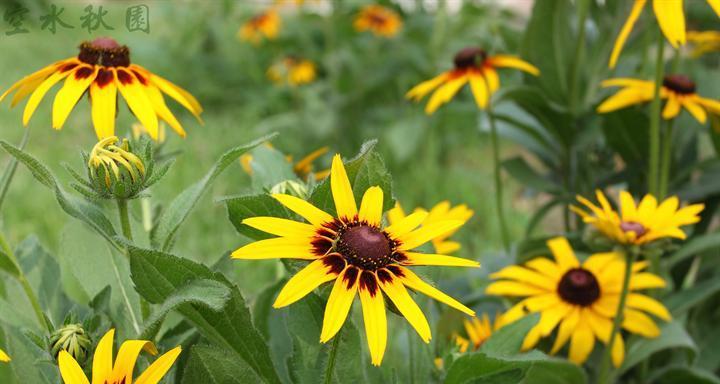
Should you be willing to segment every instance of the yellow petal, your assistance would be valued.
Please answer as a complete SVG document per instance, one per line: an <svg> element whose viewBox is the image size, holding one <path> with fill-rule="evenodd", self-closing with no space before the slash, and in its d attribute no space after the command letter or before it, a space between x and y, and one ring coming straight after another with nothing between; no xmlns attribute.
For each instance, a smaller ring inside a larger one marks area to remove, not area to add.
<svg viewBox="0 0 720 384"><path fill-rule="evenodd" d="M67 76L63 86L57 93L53 103L52 114L52 128L60 130L70 113L80 98L95 79L98 73L99 67L97 66L94 67L82 65L75 68L69 76Z"/></svg>
<svg viewBox="0 0 720 384"><path fill-rule="evenodd" d="M273 305L274 308L281 308L291 304L301 299L323 283L333 280L337 277L337 273L332 271L332 266L326 265L325 260L321 259L312 262L299 271L287 282L278 295Z"/></svg>
<svg viewBox="0 0 720 384"><path fill-rule="evenodd" d="M707 120L707 114L704 108L697 103L691 99L685 98L682 102L682 106L701 124L705 124Z"/></svg>
<svg viewBox="0 0 720 384"><path fill-rule="evenodd" d="M451 100L454 96L464 85L468 81L468 76L464 74L460 76L448 81L437 89L430 98L426 106L425 111L428 115L433 113L442 105Z"/></svg>
<svg viewBox="0 0 720 384"><path fill-rule="evenodd" d="M63 349L61 349L58 359L58 364L62 378L65 384L90 384L82 369L72 356L68 352Z"/></svg>
<svg viewBox="0 0 720 384"><path fill-rule="evenodd" d="M151 342L144 340L126 340L120 347L117 354L113 372L113 377L118 382L124 379L124 382L128 383L132 382L133 373L137 358L142 350L148 346L152 346Z"/></svg>
<svg viewBox="0 0 720 384"><path fill-rule="evenodd" d="M387 341L387 324L384 300L382 295L378 289L373 295L366 289L360 289L359 294L362 306L363 317L368 345L370 351L372 364L378 367L381 363L385 352Z"/></svg>
<svg viewBox="0 0 720 384"><path fill-rule="evenodd" d="M563 237L557 237L549 240L547 244L551 250L555 259L560 267L564 269L576 268L580 265L567 239Z"/></svg>
<svg viewBox="0 0 720 384"><path fill-rule="evenodd" d="M480 74L474 74L469 76L469 81L472 93L476 102L477 106L481 109L485 109L487 105L488 99L488 91L487 86L485 80Z"/></svg>
<svg viewBox="0 0 720 384"><path fill-rule="evenodd" d="M131 71L124 69L119 69L113 68L115 79L115 83L130 109L143 126L147 129L148 134L156 141L158 137L158 122L157 115L153 108L151 102L144 91L144 87L137 78Z"/></svg>
<svg viewBox="0 0 720 384"><path fill-rule="evenodd" d="M409 252L405 254L407 256L407 260L403 261L403 264L410 265L424 265L447 266L470 267L480 267L480 265L477 261L456 257L437 254L426 254Z"/></svg>
<svg viewBox="0 0 720 384"><path fill-rule="evenodd" d="M672 96L668 98L668 99L664 108L662 112L662 118L668 120L674 118L679 114L680 110L680 104L677 97Z"/></svg>
<svg viewBox="0 0 720 384"><path fill-rule="evenodd" d="M411 250L431 240L432 239L443 235L462 226L465 222L457 220L445 220L421 226L420 228L397 238L400 243L398 248L401 250Z"/></svg>
<svg viewBox="0 0 720 384"><path fill-rule="evenodd" d="M611 55L609 63L609 68L614 68L616 64L623 47L627 40L629 35L632 30L635 23L639 17L647 0L635 0L629 16L623 26L615 42Z"/></svg>
<svg viewBox="0 0 720 384"><path fill-rule="evenodd" d="M113 351L114 329L110 329L101 339L96 347L93 360L92 375L92 383L101 383L111 376L113 368Z"/></svg>
<svg viewBox="0 0 720 384"><path fill-rule="evenodd" d="M557 281L559 277L553 278L549 278L546 276L529 269L516 265L512 265L490 275L491 278L496 279L508 279L513 280L531 285L535 287L544 289L550 291L555 291L557 288Z"/></svg>
<svg viewBox="0 0 720 384"><path fill-rule="evenodd" d="M157 384L172 366L183 349L179 346L167 352L154 361L133 383L136 384Z"/></svg>
<svg viewBox="0 0 720 384"><path fill-rule="evenodd" d="M546 309L542 311L540 320L538 324L540 335L543 337L548 336L562 319L570 313L573 307L564 303L565 302L561 302L556 305L552 307Z"/></svg>
<svg viewBox="0 0 720 384"><path fill-rule="evenodd" d="M1 349L0 350L0 362L7 362L11 361L10 357Z"/></svg>
<svg viewBox="0 0 720 384"><path fill-rule="evenodd" d="M391 220L392 224L388 227L385 228L385 231L395 238L399 238L408 234L420 225L426 218L428 214L426 211L417 211L399 220Z"/></svg>
<svg viewBox="0 0 720 384"><path fill-rule="evenodd" d="M406 286L414 290L422 293L471 316L475 316L475 312L459 302L432 286L421 280L418 276L408 269L403 267L399 267L400 273L396 275Z"/></svg>
<svg viewBox="0 0 720 384"><path fill-rule="evenodd" d="M447 79L448 73L443 73L429 80L427 80L415 86L406 93L405 97L413 100L417 101L423 98L430 92L441 84Z"/></svg>
<svg viewBox="0 0 720 384"><path fill-rule="evenodd" d="M646 311L665 321L670 321L672 316L664 305L658 301L648 296L634 293L629 293L627 297L627 307Z"/></svg>
<svg viewBox="0 0 720 384"><path fill-rule="evenodd" d="M166 104L163 96L160 90L153 84L145 81L143 88L155 111L159 118L168 123L173 130L181 137L185 137L186 133L180 123L174 115L169 109ZM159 142L163 141L159 138L158 138Z"/></svg>
<svg viewBox="0 0 720 384"><path fill-rule="evenodd" d="M346 319L356 294L358 286L359 275L357 268L351 267L344 270L336 279L325 308L323 323L320 340L323 343L327 342L340 330Z"/></svg>
<svg viewBox="0 0 720 384"><path fill-rule="evenodd" d="M496 71L492 68L483 68L482 73L485 79L487 85L488 93L489 98L499 89L500 85L499 77Z"/></svg>
<svg viewBox="0 0 720 384"><path fill-rule="evenodd" d="M538 343L540 339L540 335L539 326L536 326L531 329L525 337L521 346L521 351L527 351L531 349Z"/></svg>
<svg viewBox="0 0 720 384"><path fill-rule="evenodd" d="M620 191L620 205L622 216L623 221L637 221L637 211L635 202L632 196L629 192L625 191Z"/></svg>
<svg viewBox="0 0 720 384"><path fill-rule="evenodd" d="M497 281L499 282L494 282L488 285L485 292L489 295L508 296L532 296L547 293L547 290L529 284L511 281Z"/></svg>
<svg viewBox="0 0 720 384"><path fill-rule="evenodd" d="M682 0L653 0L653 6L654 12L659 24L660 28L667 39L674 48L678 48L679 45L684 45L686 41L686 35L685 20Z"/></svg>
<svg viewBox="0 0 720 384"><path fill-rule="evenodd" d="M557 353L567 342L570 338L576 327L580 318L580 308L574 308L565 317L560 324L557 335L555 341L551 350L551 354Z"/></svg>
<svg viewBox="0 0 720 384"><path fill-rule="evenodd" d="M331 215L321 210L304 200L294 196L283 194L273 194L272 197L279 201L279 202L292 211L306 219L307 221L316 226L321 226L322 224L331 222L335 219Z"/></svg>
<svg viewBox="0 0 720 384"><path fill-rule="evenodd" d="M408 321L417 332L421 338L425 343L429 343L431 336L431 330L426 318L421 310L407 291L399 279L390 272L384 271L378 273L379 278L383 273L387 273L391 278L385 282L382 278L379 279L381 288L395 305L400 312Z"/></svg>
<svg viewBox="0 0 720 384"><path fill-rule="evenodd" d="M377 186L374 186L367 189L362 199L360 209L358 215L359 220L367 222L371 226L379 227L381 223L383 210L383 192L381 188Z"/></svg>
<svg viewBox="0 0 720 384"><path fill-rule="evenodd" d="M577 325L575 330L572 335L570 343L569 358L572 361L578 364L584 363L594 347L595 339L593 334L588 324L581 318Z"/></svg>
<svg viewBox="0 0 720 384"><path fill-rule="evenodd" d="M630 309L626 309L624 315L622 326L625 329L630 332L635 333L648 338L653 338L660 335L660 330L652 319L643 313L642 312Z"/></svg>
<svg viewBox="0 0 720 384"><path fill-rule="evenodd" d="M525 266L531 268L547 277L549 277L552 279L558 279L565 271L560 268L558 264L547 258L543 257L537 257L525 263Z"/></svg>
<svg viewBox="0 0 720 384"><path fill-rule="evenodd" d="M108 70L99 71L95 81L90 85L91 111L93 124L98 139L102 139L114 136L116 113L117 108L116 104L117 92L117 87L114 82L114 76L112 72Z"/></svg>
<svg viewBox="0 0 720 384"><path fill-rule="evenodd" d="M535 76L539 76L540 72L538 68L527 62L517 57L509 55L495 55L488 59L489 63L494 67L500 67L513 68L518 69L531 74Z"/></svg>
<svg viewBox="0 0 720 384"><path fill-rule="evenodd" d="M633 105L649 101L653 98L653 89L649 89L646 87L640 88L631 87L633 88L628 87L621 90L612 96L611 96L598 106L596 111L599 113L607 113Z"/></svg>
<svg viewBox="0 0 720 384"><path fill-rule="evenodd" d="M273 217L253 217L242 220L242 223L249 226L264 232L279 236L290 237L312 237L316 232L315 227L308 224L286 219Z"/></svg>
<svg viewBox="0 0 720 384"><path fill-rule="evenodd" d="M149 78L151 82L157 86L160 90L175 100L192 113L199 120L201 120L199 115L203 110L199 102L188 92L169 81L144 69L145 68L140 67ZM132 65L134 70L140 66Z"/></svg>
<svg viewBox="0 0 720 384"><path fill-rule="evenodd" d="M313 253L312 245L309 238L298 238L282 237L257 241L249 244L238 249L232 253L232 258L245 259L262 259L285 258L308 259L315 259L316 257Z"/></svg>
<svg viewBox="0 0 720 384"><path fill-rule="evenodd" d="M29 121L40 102L51 87L64 78L71 74L72 70L68 70L60 72L55 72L42 82L32 93L25 107L23 114L23 125L27 126Z"/></svg>
<svg viewBox="0 0 720 384"><path fill-rule="evenodd" d="M72 59L62 60L47 66L31 74L24 77L16 82L1 95L0 96L0 103L10 94L16 90L21 90L24 88L30 88L29 91L33 90L48 76L64 64L73 63L77 60L73 57ZM16 100L14 99L12 105L16 105L22 98ZM28 93L27 89L24 93L25 97ZM27 86L35 84L32 88Z"/></svg>
<svg viewBox="0 0 720 384"><path fill-rule="evenodd" d="M335 204L338 217L352 220L358 212L352 188L340 155L334 155L332 163L330 180L332 193Z"/></svg>

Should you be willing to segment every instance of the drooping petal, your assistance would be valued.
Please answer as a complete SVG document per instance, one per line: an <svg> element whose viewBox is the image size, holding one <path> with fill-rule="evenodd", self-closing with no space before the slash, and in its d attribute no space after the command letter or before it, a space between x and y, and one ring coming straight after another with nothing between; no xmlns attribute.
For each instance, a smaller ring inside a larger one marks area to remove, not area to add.
<svg viewBox="0 0 720 384"><path fill-rule="evenodd" d="M141 67L136 65L130 66L134 69L140 68L149 78L151 82L157 86L160 90L175 100L192 113L200 121L202 121L199 115L203 110L199 102L188 92L169 81L157 75L152 73Z"/></svg>
<svg viewBox="0 0 720 384"><path fill-rule="evenodd" d="M371 226L379 227L381 223L383 210L383 192L381 188L377 186L374 186L367 189L362 199L358 216L359 220L367 222Z"/></svg>
<svg viewBox="0 0 720 384"><path fill-rule="evenodd" d="M429 343L431 336L430 327L427 320L422 311L409 294L400 280L389 271L378 272L381 288L401 313L414 328L425 343ZM383 279L384 274L389 276L388 280Z"/></svg>
<svg viewBox="0 0 720 384"><path fill-rule="evenodd" d="M336 279L337 273L333 272L332 266L327 265L323 259L319 259L312 262L299 271L287 282L278 295L273 305L274 308L281 308L291 304L301 299L323 283Z"/></svg>
<svg viewBox="0 0 720 384"><path fill-rule="evenodd" d="M642 87L629 87L621 90L607 99L597 107L596 111L599 113L607 113L633 105L650 101L653 97L654 90L652 88Z"/></svg>
<svg viewBox="0 0 720 384"><path fill-rule="evenodd" d="M315 226L320 226L325 223L332 222L334 218L329 214L312 205L311 203L297 197L285 194L273 194L272 197L279 201L279 202L292 211L306 219L309 222Z"/></svg>
<svg viewBox="0 0 720 384"><path fill-rule="evenodd" d="M486 108L489 97L487 87L485 80L482 75L478 74L470 74L469 79L470 87L478 108L482 109Z"/></svg>
<svg viewBox="0 0 720 384"><path fill-rule="evenodd" d="M650 313L665 321L671 321L671 315L664 305L655 299L645 295L633 293L629 293L627 297L627 307L645 311Z"/></svg>
<svg viewBox="0 0 720 384"><path fill-rule="evenodd" d="M405 97L416 101L420 100L446 80L448 75L447 71L429 80L424 81L419 84L415 86L406 93Z"/></svg>
<svg viewBox="0 0 720 384"><path fill-rule="evenodd" d="M40 102L51 87L61 80L73 72L68 70L54 73L44 80L32 93L25 107L23 114L23 125L26 126Z"/></svg>
<svg viewBox="0 0 720 384"><path fill-rule="evenodd" d="M136 76L129 70L112 68L115 78L115 82L119 90L126 102L132 112L146 129L151 138L157 141L158 135L158 120L157 115L152 106L151 102L147 96L142 85Z"/></svg>
<svg viewBox="0 0 720 384"><path fill-rule="evenodd" d="M496 55L489 58L488 59L489 64L494 67L509 68L519 69L520 70L531 74L535 76L539 76L540 72L538 68L531 64L517 57L509 55Z"/></svg>
<svg viewBox="0 0 720 384"><path fill-rule="evenodd" d="M385 231L394 237L399 238L409 233L419 226L426 218L428 214L426 211L417 211L400 220L385 228Z"/></svg>
<svg viewBox="0 0 720 384"><path fill-rule="evenodd" d="M331 339L341 328L344 323L357 292L359 277L358 269L350 267L342 271L336 280L327 302L325 310L320 340L323 344Z"/></svg>
<svg viewBox="0 0 720 384"><path fill-rule="evenodd" d="M128 383L132 382L133 372L138 358L141 351L148 348L156 352L154 345L150 341L142 340L126 340L120 347L117 354L112 376L118 382L124 381Z"/></svg>
<svg viewBox="0 0 720 384"><path fill-rule="evenodd" d="M91 113L94 128L98 139L103 139L114 135L117 108L116 104L117 94L117 87L114 81L114 74L109 70L101 69L98 73L94 82L90 85Z"/></svg>
<svg viewBox="0 0 720 384"><path fill-rule="evenodd" d="M152 363L133 383L136 384L157 384L165 375L172 366L183 349L179 346L172 349L161 356Z"/></svg>
<svg viewBox="0 0 720 384"><path fill-rule="evenodd" d="M173 130L181 137L185 137L186 133L181 124L167 106L161 92L154 84L150 83L145 80L143 90L144 88L146 94L159 118L168 123ZM138 79L140 75L136 73Z"/></svg>
<svg viewBox="0 0 720 384"><path fill-rule="evenodd" d="M660 335L660 330L652 319L640 311L629 309L625 309L622 327L630 332L635 333L648 338L653 338Z"/></svg>
<svg viewBox="0 0 720 384"><path fill-rule="evenodd" d="M92 375L92 383L101 383L112 374L113 366L113 351L114 329L110 329L101 339L96 347L93 360Z"/></svg>
<svg viewBox="0 0 720 384"><path fill-rule="evenodd" d="M556 338L550 353L553 354L557 353L567 342L570 338L577 325L580 318L580 308L574 308L565 317L560 324Z"/></svg>
<svg viewBox="0 0 720 384"><path fill-rule="evenodd" d="M340 155L334 155L332 163L330 180L332 193L335 204L338 217L343 218L353 219L358 212L351 184L348 177Z"/></svg>
<svg viewBox="0 0 720 384"><path fill-rule="evenodd" d="M410 250L422 245L432 239L443 235L458 228L464 224L464 222L459 220L445 220L421 226L419 229L397 238L400 243L398 248L401 250Z"/></svg>
<svg viewBox="0 0 720 384"><path fill-rule="evenodd" d="M468 80L468 75L463 74L448 81L437 89L433 94L426 105L425 112L429 115L433 113L442 105L450 101L454 96L464 85Z"/></svg>
<svg viewBox="0 0 720 384"><path fill-rule="evenodd" d="M684 108L700 123L704 125L707 120L707 114L704 108L701 106L694 100L690 98L684 98L681 103Z"/></svg>
<svg viewBox="0 0 720 384"><path fill-rule="evenodd" d="M376 366L380 365L383 359L387 342L387 324L384 300L382 295L377 289L374 294L366 289L359 289L359 294L362 305L363 317L368 345L370 351L372 364Z"/></svg>
<svg viewBox="0 0 720 384"><path fill-rule="evenodd" d="M61 348L58 358L58 363L61 376L65 384L90 384L82 369L73 357L68 352Z"/></svg>
<svg viewBox="0 0 720 384"><path fill-rule="evenodd" d="M609 68L614 68L616 64L623 47L624 46L635 23L638 19L647 0L635 0L630 13L619 34L615 42L611 55L609 63Z"/></svg>
<svg viewBox="0 0 720 384"><path fill-rule="evenodd" d="M257 241L244 246L238 249L232 253L232 258L245 259L262 259L285 258L308 259L315 259L316 257L313 253L312 245L309 238L298 238L282 237Z"/></svg>
<svg viewBox="0 0 720 384"><path fill-rule="evenodd" d="M500 84L499 76L495 70L495 69L486 67L482 69L482 73L485 79L488 91L488 95L489 99L499 88Z"/></svg>
<svg viewBox="0 0 720 384"><path fill-rule="evenodd" d="M436 288L421 280L418 276L408 269L403 267L399 267L399 273L394 274L408 287L420 292L471 316L475 316L475 312L470 309L456 300L447 295Z"/></svg>
<svg viewBox="0 0 720 384"><path fill-rule="evenodd" d="M279 236L290 237L310 237L314 235L316 231L315 227L311 225L287 219L272 217L253 217L242 220L242 223L249 226L264 232Z"/></svg>
<svg viewBox="0 0 720 384"><path fill-rule="evenodd" d="M98 73L99 67L83 66L79 66L73 70L71 75L67 76L63 86L56 95L53 103L52 114L52 128L60 130L70 113L80 98L95 79Z"/></svg>
<svg viewBox="0 0 720 384"><path fill-rule="evenodd" d="M1 95L0 96L0 103L10 94L14 91L24 88L28 85L35 84L35 86L31 87L30 91L34 90L44 79L64 64L75 61L77 59L72 59L62 60L47 66L31 74L24 77L16 82ZM20 98L12 104L14 105L22 99ZM25 96L29 93L24 91Z"/></svg>
<svg viewBox="0 0 720 384"><path fill-rule="evenodd" d="M404 254L408 257L403 263L407 265L424 265L447 266L470 267L479 267L480 265L477 261L456 257L437 254L427 254L408 252Z"/></svg>
<svg viewBox="0 0 720 384"><path fill-rule="evenodd" d="M686 43L686 36L685 19L683 5L684 1L653 0L653 9L661 30L671 45L675 48Z"/></svg>

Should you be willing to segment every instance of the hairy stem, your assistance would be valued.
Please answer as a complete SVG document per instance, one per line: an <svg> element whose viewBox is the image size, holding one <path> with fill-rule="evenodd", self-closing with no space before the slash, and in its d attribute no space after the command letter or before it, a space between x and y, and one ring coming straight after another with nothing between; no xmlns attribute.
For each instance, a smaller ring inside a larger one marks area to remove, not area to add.
<svg viewBox="0 0 720 384"><path fill-rule="evenodd" d="M131 224L129 219L128 206L127 200L123 199L116 199L118 208L118 212L120 220L123 235L129 240L133 240Z"/></svg>
<svg viewBox="0 0 720 384"><path fill-rule="evenodd" d="M18 160L13 156L0 182L0 211L2 210L2 206L4 202L18 165ZM29 140L30 132L29 128L26 128L20 143L19 148L21 150L23 150Z"/></svg>

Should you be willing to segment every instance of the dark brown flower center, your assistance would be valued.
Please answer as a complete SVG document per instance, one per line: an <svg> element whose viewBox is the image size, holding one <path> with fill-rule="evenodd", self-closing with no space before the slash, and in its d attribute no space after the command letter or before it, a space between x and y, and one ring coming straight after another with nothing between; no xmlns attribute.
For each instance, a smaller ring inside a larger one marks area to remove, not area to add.
<svg viewBox="0 0 720 384"><path fill-rule="evenodd" d="M83 62L92 65L100 65L108 67L125 67L130 65L130 54L127 46L118 44L114 39L107 37L101 37L89 42L83 42L80 46L80 52L77 58Z"/></svg>
<svg viewBox="0 0 720 384"><path fill-rule="evenodd" d="M600 287L596 278L590 271L582 268L574 268L566 272L562 277L558 286L557 291L560 297L565 301L569 303L581 306L587 306L595 302L600 297Z"/></svg>
<svg viewBox="0 0 720 384"><path fill-rule="evenodd" d="M361 223L360 225L348 228L341 233L335 245L336 251L342 255L348 263L366 270L373 270L384 267L394 261L392 257L393 247L391 240L383 232L376 228Z"/></svg>
<svg viewBox="0 0 720 384"><path fill-rule="evenodd" d="M691 94L695 93L696 89L696 84L688 77L684 75L674 74L665 76L663 82L663 86L671 90L676 93L681 94Z"/></svg>
<svg viewBox="0 0 720 384"><path fill-rule="evenodd" d="M476 47L469 47L463 49L456 54L453 61L456 68L465 68L477 66L486 60L487 54L484 50Z"/></svg>
<svg viewBox="0 0 720 384"><path fill-rule="evenodd" d="M641 237L647 233L647 229L641 224L636 222L628 221L626 222L621 222L620 225L621 230L626 233L629 232L634 232L637 239Z"/></svg>

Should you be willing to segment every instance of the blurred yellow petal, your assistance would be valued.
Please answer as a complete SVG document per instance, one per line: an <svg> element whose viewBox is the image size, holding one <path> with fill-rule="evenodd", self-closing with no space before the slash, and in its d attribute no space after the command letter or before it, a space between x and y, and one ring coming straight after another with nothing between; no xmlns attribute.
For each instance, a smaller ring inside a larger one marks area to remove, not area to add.
<svg viewBox="0 0 720 384"><path fill-rule="evenodd" d="M627 297L627 307L645 311L654 315L663 320L667 321L671 321L671 315L665 306L657 300L645 295L634 293L629 293Z"/></svg>
<svg viewBox="0 0 720 384"><path fill-rule="evenodd" d="M429 100L426 106L425 111L428 115L433 113L442 105L450 101L454 96L465 84L468 80L468 76L464 74L450 80L449 80L435 91Z"/></svg>
<svg viewBox="0 0 720 384"><path fill-rule="evenodd" d="M330 180L332 193L335 204L338 218L352 220L358 212L352 188L340 155L334 155L332 163Z"/></svg>
<svg viewBox="0 0 720 384"><path fill-rule="evenodd" d="M477 74L469 75L469 81L472 93L476 102L477 106L481 109L485 109L489 98L488 93L488 89L485 80L481 75Z"/></svg>
<svg viewBox="0 0 720 384"><path fill-rule="evenodd" d="M406 235L417 228L427 217L428 213L424 211L419 211L411 214L398 221L396 220L390 220L394 222L390 226L385 228L385 231L393 236L393 237L398 238Z"/></svg>
<svg viewBox="0 0 720 384"><path fill-rule="evenodd" d="M667 120L675 118L679 113L681 107L677 97L669 97L664 108L662 112L662 118Z"/></svg>
<svg viewBox="0 0 720 384"><path fill-rule="evenodd" d="M703 107L691 99L686 98L682 100L682 106L701 124L705 124L707 120L707 114Z"/></svg>
<svg viewBox="0 0 720 384"><path fill-rule="evenodd" d="M685 19L682 0L653 0L653 6L654 12L659 24L660 28L667 39L673 47L678 48L679 45L684 45L686 41L686 36Z"/></svg>
<svg viewBox="0 0 720 384"><path fill-rule="evenodd" d="M446 220L421 226L420 228L397 238L400 243L398 249L403 250L410 250L422 245L434 238L441 236L463 225L464 222L456 220Z"/></svg>
<svg viewBox="0 0 720 384"><path fill-rule="evenodd" d="M447 72L439 75L429 80L424 81L419 84L415 86L406 93L405 97L417 101L424 97L434 89L444 82L445 82L448 76Z"/></svg>
<svg viewBox="0 0 720 384"><path fill-rule="evenodd" d="M581 318L576 327L571 337L569 355L569 359L577 364L581 364L585 362L587 358L594 348L595 338L589 326L585 321L585 319Z"/></svg>
<svg viewBox="0 0 720 384"><path fill-rule="evenodd" d="M547 243L548 247L550 248L555 259L560 267L565 269L576 268L579 266L579 262L567 239L563 237L557 237L549 240Z"/></svg>
<svg viewBox="0 0 720 384"><path fill-rule="evenodd" d="M624 46L635 23L639 17L647 0L635 0L629 15L620 32L615 42L611 55L609 63L609 68L614 68L616 64L623 47Z"/></svg>
<svg viewBox="0 0 720 384"><path fill-rule="evenodd" d="M653 97L653 90L645 88L633 88L630 87L623 89L611 96L598 106L596 111L599 113L607 113L633 105L650 101Z"/></svg>
<svg viewBox="0 0 720 384"><path fill-rule="evenodd" d="M492 67L502 67L518 69L525 72L529 73L535 76L539 76L540 72L538 68L527 62L517 57L508 55L496 55L489 58L488 57L488 61Z"/></svg>

